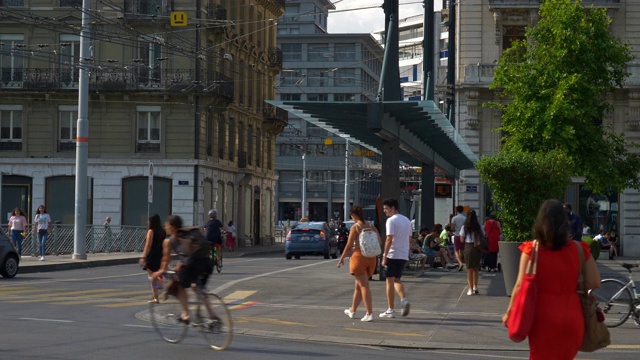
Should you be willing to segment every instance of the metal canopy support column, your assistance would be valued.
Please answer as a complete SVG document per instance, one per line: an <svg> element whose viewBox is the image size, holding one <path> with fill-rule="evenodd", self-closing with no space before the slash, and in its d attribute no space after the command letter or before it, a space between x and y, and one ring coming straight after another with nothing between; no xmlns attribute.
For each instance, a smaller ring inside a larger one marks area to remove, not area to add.
<svg viewBox="0 0 640 360"><path fill-rule="evenodd" d="M424 8L423 45L423 100L434 100L434 55L435 51L434 40L434 0L424 0Z"/></svg>
<svg viewBox="0 0 640 360"><path fill-rule="evenodd" d="M435 182L434 184L435 170L433 164L422 164L421 182L422 186L421 192L420 227L428 227L429 229L433 229L434 222L435 202L434 200L435 196Z"/></svg>

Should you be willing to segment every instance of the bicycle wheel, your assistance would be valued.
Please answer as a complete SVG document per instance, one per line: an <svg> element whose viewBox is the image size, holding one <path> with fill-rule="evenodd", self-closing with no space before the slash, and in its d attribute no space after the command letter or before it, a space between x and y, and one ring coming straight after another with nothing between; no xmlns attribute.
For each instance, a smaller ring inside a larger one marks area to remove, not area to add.
<svg viewBox="0 0 640 360"><path fill-rule="evenodd" d="M199 302L194 312L195 319L194 328L196 326L212 349L219 350L225 350L231 344L233 336L233 324L230 311L222 299L218 295L208 292L206 295L208 303L211 305L211 310L215 313L214 317L209 316L209 312L203 302Z"/></svg>
<svg viewBox="0 0 640 360"><path fill-rule="evenodd" d="M160 303L150 303L149 313L151 323L156 331L162 339L170 343L177 343L183 340L186 335L188 329L188 325L179 321L181 310L180 302L176 298L171 296L166 299L164 295L167 290L166 284L160 298ZM165 284L168 283L167 277L165 275Z"/></svg>
<svg viewBox="0 0 640 360"><path fill-rule="evenodd" d="M616 279L606 279L601 281L600 288L592 290L591 293L598 303L598 306L601 307L605 316L605 323L608 328L616 327L622 324L627 320L633 309L633 297L629 288L625 288L626 284L623 282Z"/></svg>

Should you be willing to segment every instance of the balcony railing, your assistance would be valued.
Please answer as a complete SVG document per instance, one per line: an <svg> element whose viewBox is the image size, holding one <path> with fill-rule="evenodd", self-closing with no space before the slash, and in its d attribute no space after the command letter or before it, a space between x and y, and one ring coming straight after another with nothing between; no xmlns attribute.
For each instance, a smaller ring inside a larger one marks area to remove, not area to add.
<svg viewBox="0 0 640 360"><path fill-rule="evenodd" d="M268 55L268 65L270 68L277 69L282 69L283 59L283 50L279 48L275 47L271 47L273 48L269 48L267 53Z"/></svg>
<svg viewBox="0 0 640 360"><path fill-rule="evenodd" d="M207 11L206 17L208 20L225 21L227 20L227 9L222 6L217 4L214 4L207 6L206 12Z"/></svg>
<svg viewBox="0 0 640 360"><path fill-rule="evenodd" d="M282 132L288 123L288 113L287 111L269 104L265 103L262 108L263 116L263 129L272 135L276 135Z"/></svg>
<svg viewBox="0 0 640 360"><path fill-rule="evenodd" d="M147 20L151 17L162 16L168 17L173 10L173 0L124 0L124 14L126 19L131 20Z"/></svg>
<svg viewBox="0 0 640 360"><path fill-rule="evenodd" d="M89 82L91 90L108 91L142 91L177 92L182 93L196 91L199 87L204 92L223 97L230 103L233 99L234 88L232 79L215 71L205 71L205 81L196 81L193 69L150 69L146 67L119 69L94 69L90 74ZM39 90L44 91L68 89L77 89L78 85L79 73L78 69L66 69L58 70L54 69L29 68L25 69L10 69L3 71L0 80L0 88L7 89Z"/></svg>

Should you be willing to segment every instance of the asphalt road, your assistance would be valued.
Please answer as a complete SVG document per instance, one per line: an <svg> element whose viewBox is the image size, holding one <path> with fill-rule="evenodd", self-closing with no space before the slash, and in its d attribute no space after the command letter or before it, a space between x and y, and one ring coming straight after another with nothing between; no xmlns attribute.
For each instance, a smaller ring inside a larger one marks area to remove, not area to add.
<svg viewBox="0 0 640 360"><path fill-rule="evenodd" d="M350 303L353 281L345 268L336 269L336 261L312 257L288 261L280 255L264 255L257 257L226 259L222 274L214 274L209 287L222 295L231 303L236 330L233 345L225 352L212 354L198 333L192 330L183 343L175 345L163 342L144 319L150 292L145 275L136 264L43 273L24 274L11 280L0 280L0 351L3 359L110 359L179 359L213 355L225 359L293 359L323 357L358 359L399 358L414 359L528 359L526 346L515 347L505 339L502 330L495 330L506 299L499 297L492 298L485 313L478 317L464 311L472 299L459 295L464 273L431 272L420 278L408 277L405 282L413 302L410 317L395 319L377 319L370 324L347 319L341 312ZM453 343L475 338L488 340L489 336L506 347L480 347L474 350L448 349L406 349L393 344L420 343L426 340ZM594 354L580 354L580 359L637 359L640 355L637 347L614 347ZM372 284L375 312L384 311L384 284L376 280ZM640 331L631 321L614 331L630 336ZM352 345L357 340L370 340L370 346ZM483 287L489 292L491 277L485 277Z"/></svg>

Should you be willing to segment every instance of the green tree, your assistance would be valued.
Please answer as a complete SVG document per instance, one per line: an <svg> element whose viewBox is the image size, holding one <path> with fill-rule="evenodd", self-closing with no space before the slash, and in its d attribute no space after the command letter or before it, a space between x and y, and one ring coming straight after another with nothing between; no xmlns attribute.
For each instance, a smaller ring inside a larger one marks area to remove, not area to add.
<svg viewBox="0 0 640 360"><path fill-rule="evenodd" d="M546 0L541 4L538 24L526 29L526 40L517 41L506 51L499 61L490 89L502 91L501 96L507 100L506 104L494 103L487 104L502 111L502 124L499 130L504 132L502 151L520 151L536 153L555 151L565 154L571 161L571 174L585 177L585 185L596 192L620 191L626 188L639 188L640 156L628 150L636 144L626 144L624 134L616 134L611 128L601 125L605 112L613 106L606 100L616 89L622 87L627 76L627 64L633 59L629 46L610 34L610 20L605 9L585 8L579 1L563 0Z"/></svg>

